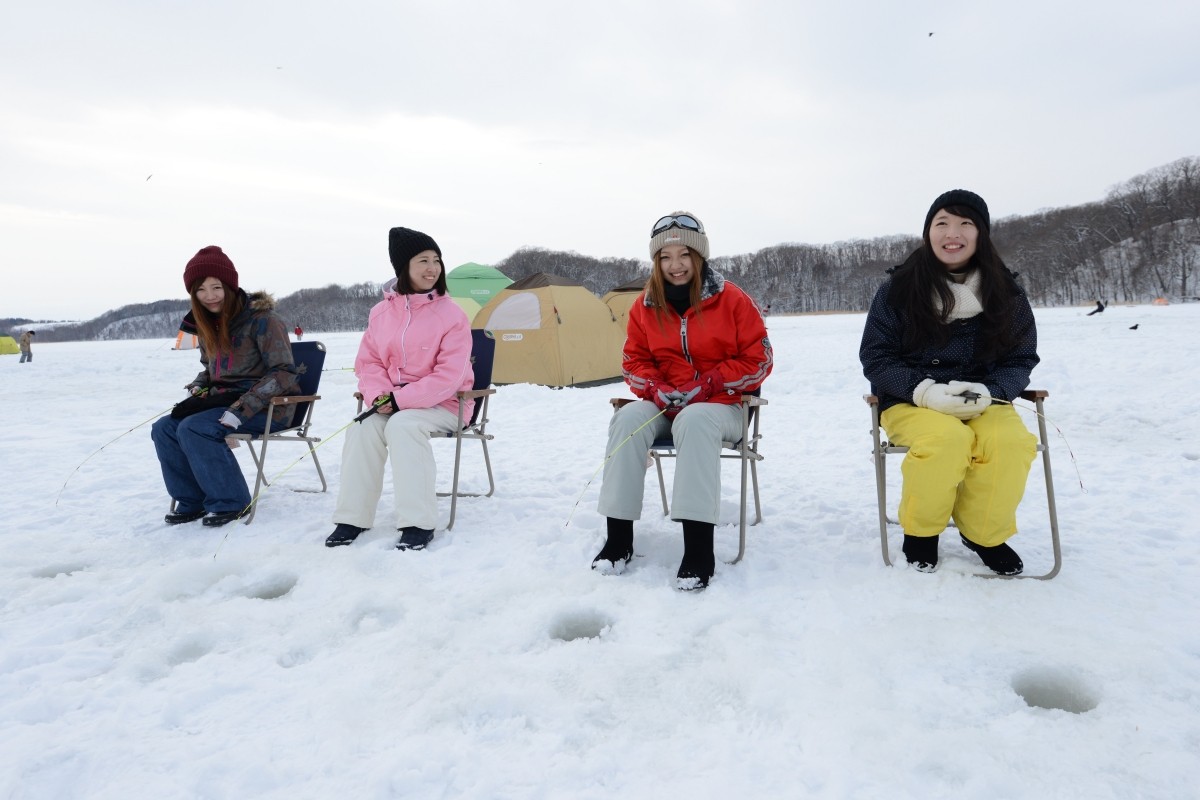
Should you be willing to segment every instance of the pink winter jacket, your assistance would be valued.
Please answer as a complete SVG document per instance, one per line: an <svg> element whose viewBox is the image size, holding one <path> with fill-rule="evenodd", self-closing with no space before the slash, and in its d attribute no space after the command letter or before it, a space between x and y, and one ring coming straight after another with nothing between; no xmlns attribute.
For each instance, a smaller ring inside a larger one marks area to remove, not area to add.
<svg viewBox="0 0 1200 800"><path fill-rule="evenodd" d="M451 298L434 292L405 295L394 292L395 279L384 286L384 299L371 310L355 363L355 369L364 403L372 403L381 396L392 392L399 410L440 406L455 414L458 410L456 392L473 388L473 374L470 361L472 345L471 329L465 313ZM469 400L464 407L464 416L469 419L474 403Z"/></svg>

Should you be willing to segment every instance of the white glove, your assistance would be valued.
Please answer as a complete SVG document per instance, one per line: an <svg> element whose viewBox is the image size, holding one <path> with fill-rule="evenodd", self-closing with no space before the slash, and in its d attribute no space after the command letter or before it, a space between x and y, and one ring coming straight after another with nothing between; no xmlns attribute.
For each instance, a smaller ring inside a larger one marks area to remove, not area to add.
<svg viewBox="0 0 1200 800"><path fill-rule="evenodd" d="M241 420L239 416L230 410L226 410L219 419L220 424L235 430L241 425Z"/></svg>
<svg viewBox="0 0 1200 800"><path fill-rule="evenodd" d="M984 385L951 380L948 384L936 383L927 378L914 391L914 403L918 406L953 416L961 420L973 419L981 415L991 401L990 394ZM980 397L972 399L964 398L963 393L967 390L978 393Z"/></svg>
<svg viewBox="0 0 1200 800"><path fill-rule="evenodd" d="M964 407L973 408L978 412L965 416L960 416L961 419L972 419L981 415L992 402L990 392L985 384L960 381L950 381L948 385L952 394L958 396L972 393L979 396L975 398L964 398Z"/></svg>

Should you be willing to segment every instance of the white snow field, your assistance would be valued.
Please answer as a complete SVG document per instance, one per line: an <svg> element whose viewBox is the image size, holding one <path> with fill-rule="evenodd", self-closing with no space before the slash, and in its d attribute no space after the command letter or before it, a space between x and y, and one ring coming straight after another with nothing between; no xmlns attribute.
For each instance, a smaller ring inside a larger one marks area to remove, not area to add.
<svg viewBox="0 0 1200 800"><path fill-rule="evenodd" d="M777 364L764 389L764 524L751 529L745 561L721 565L708 591L684 595L671 589L683 544L678 525L662 517L651 472L630 571L614 578L589 571L605 530L595 508L599 479L582 491L602 460L610 396L628 394L624 385L561 390L525 385L500 387L491 412L497 495L460 501L456 526L419 553L395 552L389 487L376 526L348 548L324 548L339 479L340 436L319 451L332 487L327 495L291 492L316 483L309 461L299 462L262 496L252 525L164 527L168 503L145 422L178 401L199 360L160 341L37 344L31 365L0 357L0 586L0 797L9 798L949 798L1194 798L1200 790L1200 305L1037 310L1043 359L1032 385L1050 390L1053 460L1064 553L1064 569L1053 582L981 580L982 564L948 532L936 574L883 565L879 551L865 381L856 358L863 314L768 318ZM353 417L355 333L309 334L329 349L314 428L327 437ZM1034 463L1014 545L1033 574L1052 561L1040 461ZM724 561L736 553L736 467L727 463L717 550ZM300 456L303 447L275 446L267 473L274 475ZM466 451L465 483L484 484L477 450ZM448 485L451 444L437 442L441 486Z"/></svg>

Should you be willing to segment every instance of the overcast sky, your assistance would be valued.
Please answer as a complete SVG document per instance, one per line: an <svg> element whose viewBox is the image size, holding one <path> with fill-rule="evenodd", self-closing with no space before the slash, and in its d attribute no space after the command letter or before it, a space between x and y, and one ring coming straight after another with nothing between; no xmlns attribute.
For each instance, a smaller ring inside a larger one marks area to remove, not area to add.
<svg viewBox="0 0 1200 800"><path fill-rule="evenodd" d="M1188 1L827 2L730 0L570 2L326 2L42 0L7 4L0 25L0 316L84 320L123 304L184 296L183 265L203 245L220 244L238 266L243 287L284 295L301 288L387 279L386 230L397 224L426 231L439 241L449 268L467 261L494 263L524 245L643 260L653 219L677 208L691 209L706 223L714 255L742 253L785 242L821 243L899 233L917 234L931 199L948 188L969 187L985 197L995 218L1101 199L1114 184L1181 157L1200 155L1200 4Z"/></svg>

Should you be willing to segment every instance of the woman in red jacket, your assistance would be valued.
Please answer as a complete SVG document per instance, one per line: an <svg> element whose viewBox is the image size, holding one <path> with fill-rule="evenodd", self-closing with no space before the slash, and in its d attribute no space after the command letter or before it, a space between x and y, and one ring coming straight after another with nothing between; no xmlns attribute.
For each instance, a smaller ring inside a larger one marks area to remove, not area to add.
<svg viewBox="0 0 1200 800"><path fill-rule="evenodd" d="M704 589L714 573L713 531L719 516L721 441L737 439L741 432L740 395L759 388L772 369L772 352L761 313L749 296L708 266L709 242L702 224L691 212L679 211L658 220L652 228L650 247L652 271L643 294L630 308L622 371L631 389L642 401L626 405L612 417L598 510L607 517L607 540L591 567L605 574L620 574L633 556L633 521L641 515L647 451L654 440L669 430L676 444L677 461L673 489L672 518L682 522L685 552L677 574L677 589L686 590Z"/></svg>

